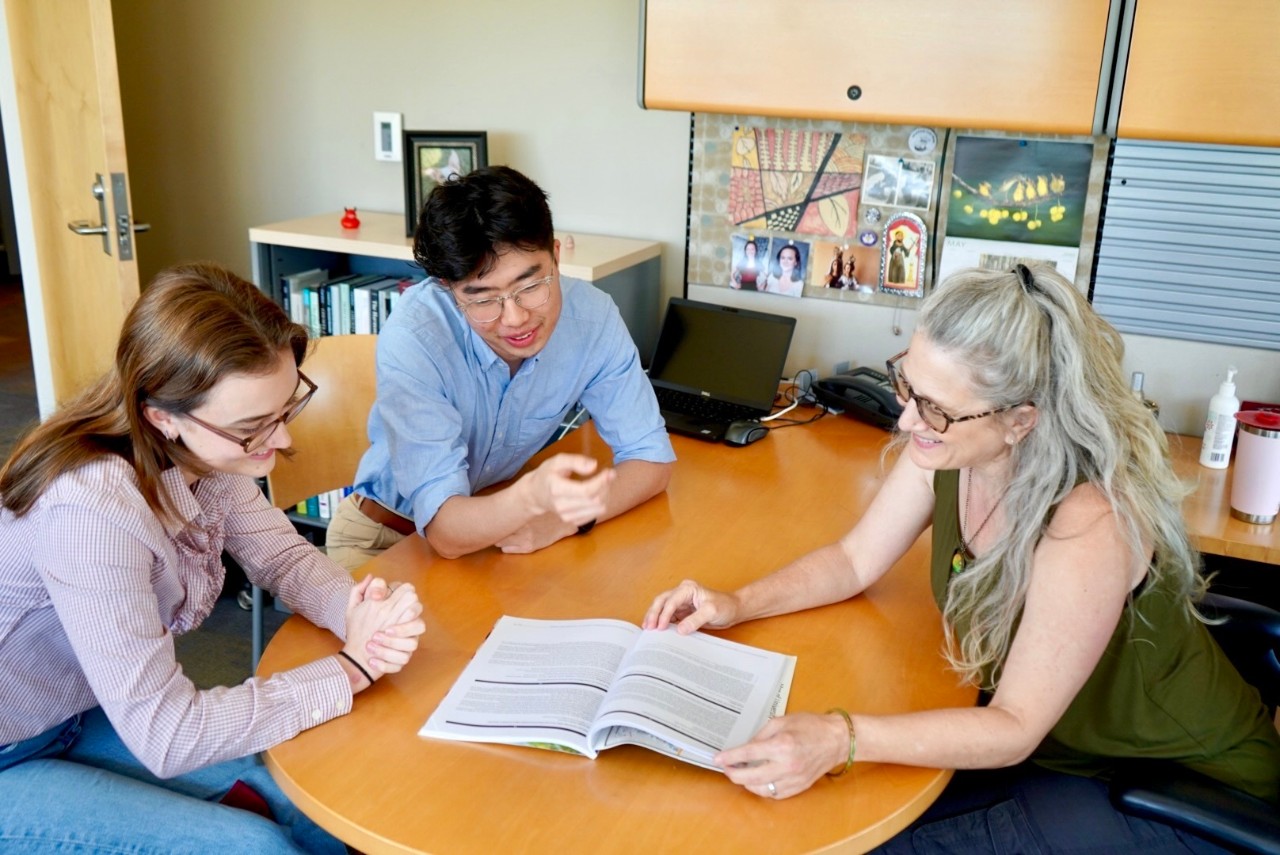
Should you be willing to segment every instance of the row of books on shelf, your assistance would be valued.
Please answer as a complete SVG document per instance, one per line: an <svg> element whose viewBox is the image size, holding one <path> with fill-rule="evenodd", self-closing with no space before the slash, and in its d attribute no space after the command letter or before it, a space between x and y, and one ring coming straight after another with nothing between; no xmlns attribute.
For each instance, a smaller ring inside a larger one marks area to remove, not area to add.
<svg viewBox="0 0 1280 855"><path fill-rule="evenodd" d="M349 486L343 488L331 490L309 498L298 503L295 508L295 515L321 520L329 520L341 501L354 490Z"/></svg>
<svg viewBox="0 0 1280 855"><path fill-rule="evenodd" d="M411 278L373 274L347 274L331 278L325 269L316 268L281 276L282 305L292 320L309 328L313 335L377 334L398 301L400 294L418 280Z"/></svg>

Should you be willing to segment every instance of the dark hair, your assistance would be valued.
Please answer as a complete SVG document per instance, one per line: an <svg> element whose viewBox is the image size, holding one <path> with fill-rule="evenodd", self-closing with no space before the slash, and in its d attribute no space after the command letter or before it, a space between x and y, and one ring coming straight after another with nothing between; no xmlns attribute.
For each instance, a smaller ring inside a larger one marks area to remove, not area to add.
<svg viewBox="0 0 1280 855"><path fill-rule="evenodd" d="M309 334L254 285L210 262L174 266L158 273L126 316L117 348L114 368L22 439L0 472L0 502L19 516L26 512L57 477L110 453L128 460L137 475L139 489L152 510L162 516L172 516L160 488L160 476L173 464L204 475L204 464L184 446L168 439L144 417L145 404L182 415L199 407L217 382L230 374L257 374L271 371L282 349L290 349L297 364L305 359Z"/></svg>
<svg viewBox="0 0 1280 855"><path fill-rule="evenodd" d="M793 242L782 245L775 255L775 259L779 264L779 277L781 274L780 262L782 254L785 250L790 250L794 253L796 265L790 275L790 281L795 282L802 281L803 277L802 272L803 259L799 248Z"/></svg>
<svg viewBox="0 0 1280 855"><path fill-rule="evenodd" d="M554 250L554 231L546 194L528 177L506 165L478 169L464 176L454 176L431 191L421 211L414 237L414 258L426 272L448 286L472 276L482 276L493 268L500 252L512 248L533 252Z"/></svg>

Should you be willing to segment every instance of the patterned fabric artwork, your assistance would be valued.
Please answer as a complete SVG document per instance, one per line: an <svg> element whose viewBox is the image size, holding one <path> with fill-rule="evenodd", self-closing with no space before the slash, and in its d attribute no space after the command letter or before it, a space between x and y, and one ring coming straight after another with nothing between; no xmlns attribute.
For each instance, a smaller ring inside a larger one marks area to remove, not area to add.
<svg viewBox="0 0 1280 855"><path fill-rule="evenodd" d="M813 235L839 237L854 236L857 230L857 212L867 138L864 134L739 127L733 133L729 194L729 214L734 226L796 232Z"/></svg>

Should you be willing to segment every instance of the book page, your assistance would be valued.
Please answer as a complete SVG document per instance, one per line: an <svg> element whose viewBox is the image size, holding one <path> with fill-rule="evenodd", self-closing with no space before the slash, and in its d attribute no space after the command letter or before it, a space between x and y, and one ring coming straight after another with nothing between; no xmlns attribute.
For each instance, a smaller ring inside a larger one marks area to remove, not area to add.
<svg viewBox="0 0 1280 855"><path fill-rule="evenodd" d="M446 739L566 748L593 757L597 753L588 745L587 734L620 662L641 630L625 622L607 619L559 621L533 620L503 616L450 690L420 730L418 735Z"/></svg>
<svg viewBox="0 0 1280 855"><path fill-rule="evenodd" d="M700 633L682 637L671 628L663 632L645 632L626 657L599 711L592 743L597 749L623 741L634 742L711 769L710 758L718 751L746 743L787 697L795 658ZM631 727L657 737L659 744L634 739L624 731L607 732L608 727ZM665 750L661 743L669 743L675 750Z"/></svg>

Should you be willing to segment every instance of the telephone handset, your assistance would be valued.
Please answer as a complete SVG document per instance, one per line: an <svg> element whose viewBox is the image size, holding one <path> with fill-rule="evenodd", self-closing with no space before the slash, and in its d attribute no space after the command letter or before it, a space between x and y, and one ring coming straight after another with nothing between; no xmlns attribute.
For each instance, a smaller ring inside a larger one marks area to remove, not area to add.
<svg viewBox="0 0 1280 855"><path fill-rule="evenodd" d="M819 401L829 407L843 410L845 414L888 430L892 430L903 410L895 395L889 378L883 373L867 367L859 367L849 372L835 375L818 381L814 384L814 394Z"/></svg>

